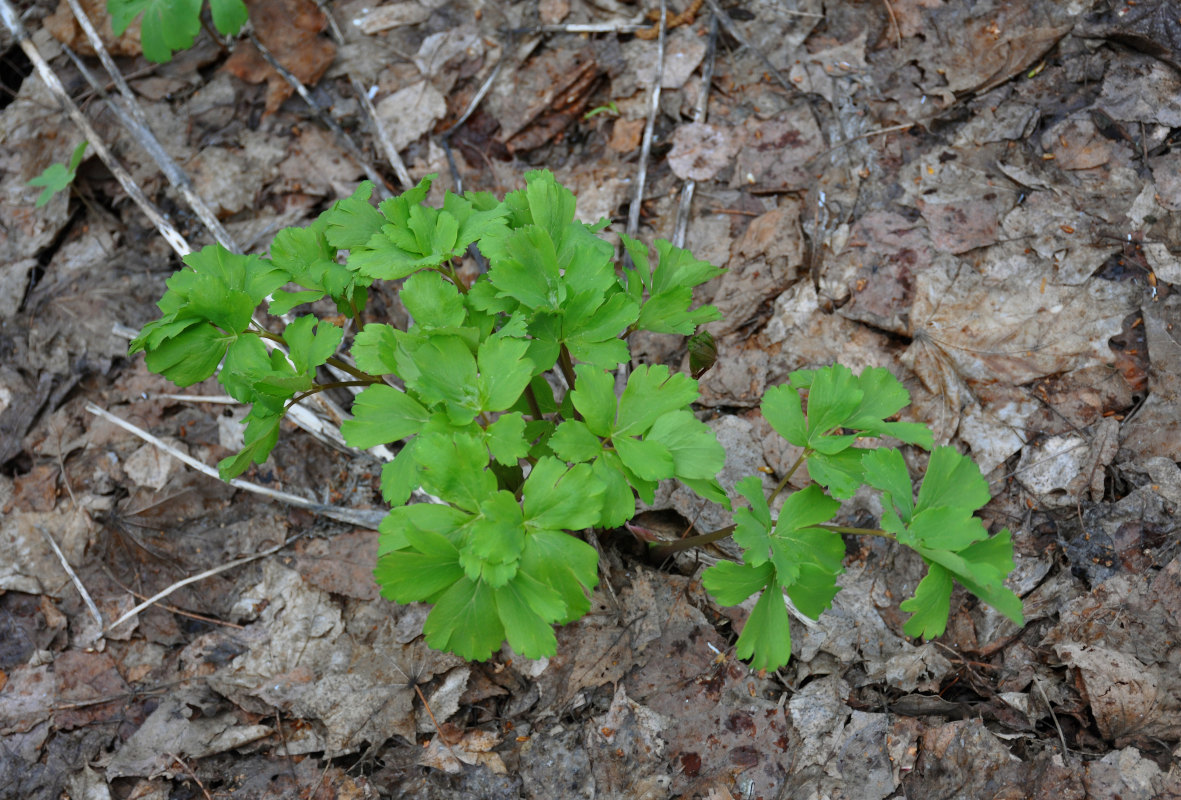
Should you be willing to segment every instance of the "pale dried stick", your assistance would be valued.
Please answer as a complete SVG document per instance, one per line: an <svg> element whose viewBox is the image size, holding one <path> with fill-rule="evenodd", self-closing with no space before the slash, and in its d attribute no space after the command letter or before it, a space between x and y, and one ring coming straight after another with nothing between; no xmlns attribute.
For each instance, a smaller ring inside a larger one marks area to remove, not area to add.
<svg viewBox="0 0 1181 800"><path fill-rule="evenodd" d="M319 503L300 496L261 486L236 477L228 482L232 486L334 519L362 527L374 529L385 515L384 511L353 509ZM92 403L87 403L85 410L126 430L196 470L216 479L220 480L217 470L186 454L145 430Z"/></svg>
<svg viewBox="0 0 1181 800"><path fill-rule="evenodd" d="M60 563L81 596L84 603L100 629L104 626L101 613L81 581L52 536L41 524L34 524L48 542L58 558Z"/></svg>
<svg viewBox="0 0 1181 800"><path fill-rule="evenodd" d="M252 32L248 38L264 59L300 96L319 118L333 133L344 148L363 170L366 176L375 186L378 193L383 199L392 196L383 179L378 173L360 148L344 130L317 103L301 80L284 67Z"/></svg>
<svg viewBox="0 0 1181 800"><path fill-rule="evenodd" d="M0 18L36 69L41 79L55 96L107 168L113 174L127 194L144 213L176 253L182 257L191 252L192 248L185 239L146 196L131 176L115 158L81 111L68 95L58 78L33 43L9 0L0 0Z"/></svg>
<svg viewBox="0 0 1181 800"><path fill-rule="evenodd" d="M401 157L389 136L387 129L378 116L370 98L369 93L357 78L349 72L348 77L351 85L370 123L375 136L381 145L400 185L405 189L411 188L414 184ZM339 47L347 43L342 31L324 0L316 0L317 6L324 15L327 22L330 34Z"/></svg>
<svg viewBox="0 0 1181 800"><path fill-rule="evenodd" d="M657 50L657 62L654 80L649 102L648 116L643 134L634 196L628 213L627 234L634 238L638 235L639 220L646 180L647 163L650 153L656 117L659 110L659 102L663 77L666 36L667 10L666 0L660 0L659 32Z"/></svg>
<svg viewBox="0 0 1181 800"><path fill-rule="evenodd" d="M708 116L708 97L712 82L715 59L718 28L718 17L711 13L707 50L702 70L701 88L695 110L695 122L706 123ZM686 180L682 190L672 241L675 247L684 248L690 212L695 189L696 181L690 178Z"/></svg>
<svg viewBox="0 0 1181 800"><path fill-rule="evenodd" d="M67 52L96 93L103 97L125 128L151 157L174 188L179 192L196 215L217 241L233 252L242 251L208 205L195 191L188 176L165 151L153 133L138 102L78 0L66 0L108 74L118 88L123 103L117 104L108 98L104 89L82 62L67 47Z"/></svg>
<svg viewBox="0 0 1181 800"><path fill-rule="evenodd" d="M400 185L405 189L413 188L414 183L407 169L384 124L379 117L367 91L356 78L350 75L349 80L372 127L373 132L383 148L388 162L394 171Z"/></svg>
<svg viewBox="0 0 1181 800"><path fill-rule="evenodd" d="M125 613L116 620L102 629L102 634L106 634L181 588L237 567L268 556L280 551L307 534L304 530L285 540L281 543L258 553L243 557L184 579L172 584L139 604Z"/></svg>
<svg viewBox="0 0 1181 800"><path fill-rule="evenodd" d="M543 25L515 28L506 31L513 35L550 34L599 34L603 33L624 34L633 34L642 30L647 30L650 26L643 21L644 17L640 15L636 20L624 22L585 23Z"/></svg>

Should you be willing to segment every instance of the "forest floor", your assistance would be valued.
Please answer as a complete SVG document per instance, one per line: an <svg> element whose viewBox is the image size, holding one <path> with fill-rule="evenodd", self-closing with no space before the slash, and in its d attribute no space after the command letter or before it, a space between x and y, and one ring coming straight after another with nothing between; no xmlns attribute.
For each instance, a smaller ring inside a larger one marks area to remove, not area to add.
<svg viewBox="0 0 1181 800"><path fill-rule="evenodd" d="M696 182L684 246L727 271L699 296L719 308L717 365L702 378L698 410L729 451L723 484L762 470L771 486L791 463L759 411L760 396L795 369L832 363L889 368L911 391L914 417L980 464L994 495L984 523L1013 530L1017 565L1009 585L1025 600L1023 629L957 590L947 633L931 643L905 638L898 606L922 576L922 562L884 540L850 543L841 593L815 626L793 625L793 661L775 674L758 674L734 658L733 643L749 610L720 608L703 593L695 559L651 565L622 533L603 538L603 579L588 616L560 630L557 656L537 662L504 651L482 664L429 650L419 634L426 609L384 602L374 585L375 523L352 525L231 487L185 466L112 420L128 422L209 466L235 450L242 415L213 380L181 392L127 356L128 336L148 321L179 258L90 149L72 187L38 209L29 182L83 139L11 35L0 31L0 799L506 798L1144 798L1181 797L1181 345L1181 147L1181 3L1174 0L760 0L671 6L664 44L636 30L654 4L601 0L422 0L329 2L258 0L249 4L256 36L310 88L315 111L243 39L232 47L208 34L165 66L144 60L136 33L106 39L152 130L242 251L263 253L278 229L307 222L369 174L401 192L395 149L411 180L437 172L432 201L448 188L511 192L529 169L548 168L579 197L579 217L623 230L643 169L639 238L673 237L684 182ZM21 1L18 10L35 46L132 178L195 249L214 238L103 98L117 95L64 3ZM243 476L254 483L380 519L379 461L332 448L291 427L267 462ZM672 535L726 525L727 512L667 486L637 524ZM633 337L635 361L685 367L681 337ZM859 496L843 510L845 524L877 526L873 498ZM108 625L155 592L225 566L173 591L115 629ZM641 152L656 81L661 85L649 153ZM374 297L374 314L404 314L389 291ZM101 76L95 91L77 64Z"/></svg>

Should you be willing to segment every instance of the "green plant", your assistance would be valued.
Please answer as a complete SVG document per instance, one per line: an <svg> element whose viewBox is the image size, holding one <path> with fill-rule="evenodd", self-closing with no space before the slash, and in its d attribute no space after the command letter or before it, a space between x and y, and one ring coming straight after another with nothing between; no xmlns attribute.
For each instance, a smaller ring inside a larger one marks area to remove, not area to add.
<svg viewBox="0 0 1181 800"><path fill-rule="evenodd" d="M171 61L173 52L190 48L201 29L201 11L204 0L107 0L107 7L115 35L122 35L134 20L142 15L140 38L144 56L150 61L163 64ZM236 35L248 19L248 11L242 0L209 0L213 23L220 34L227 36Z"/></svg>
<svg viewBox="0 0 1181 800"><path fill-rule="evenodd" d="M604 105L601 105L587 111L583 116L583 120L585 121L604 113L608 113L614 116L619 116L620 112L615 101L610 101Z"/></svg>
<svg viewBox="0 0 1181 800"><path fill-rule="evenodd" d="M34 187L44 187L35 203L35 207L39 208L47 204L53 195L58 192L67 189L73 182L76 176L76 172L83 158L88 142L84 139L74 150L68 164L53 163L37 176L28 181L28 185Z"/></svg>
<svg viewBox="0 0 1181 800"><path fill-rule="evenodd" d="M717 476L726 456L710 429L693 414L697 380L661 365L635 367L618 393L616 370L631 361L627 337L640 330L687 335L720 316L712 306L693 308L693 289L722 271L663 240L652 262L646 245L622 236L635 268L616 268L613 248L596 235L604 227L574 221L575 197L540 170L501 202L485 193L447 194L440 209L423 206L431 179L374 209L368 183L327 210L310 227L285 229L274 238L269 259L232 254L215 245L189 256L158 304L162 317L144 327L130 351L146 351L147 365L183 387L215 374L232 397L250 405L242 451L218 465L227 480L266 458L275 445L284 411L312 393L339 386L364 386L341 432L357 448L401 442L401 450L382 470L380 491L393 508L382 523L375 578L389 600L434 604L423 628L428 644L473 659L487 658L505 641L528 658L555 653L554 624L571 622L589 610L588 592L597 584L597 552L578 532L618 527L634 516L636 495L651 503L658 481L676 478L705 499L731 506ZM1008 531L990 538L973 514L990 496L974 463L946 447L934 451L916 501L900 450L853 448L854 443L885 435L930 448L931 432L921 424L887 421L909 401L903 386L884 369L867 369L859 376L834 366L792 374L790 383L767 392L762 413L787 440L801 447L815 485L788 497L775 523L757 475L736 487L750 507L736 510L737 527L673 544L675 550L730 534L746 549L745 564L721 563L705 571L704 584L722 603L732 604L763 591L737 645L761 669L785 664L791 650L783 590L805 614L816 616L831 603L845 551L841 533L870 533L895 539L919 552L931 569L903 609L914 612L906 632L931 637L944 629L952 578L1019 623L1021 602L1001 584L1013 563ZM343 328L310 315L297 316L279 335L252 319L260 303L277 315L325 297L354 322L350 361L335 355L346 337ZM865 531L830 525L840 503L864 483L883 493L883 530ZM401 280L400 299L413 321L405 330L364 319L368 288L376 280ZM455 264L474 243L491 266L468 286ZM717 355L712 338L698 333L691 342L695 375L707 369ZM344 372L348 380L316 382L323 364ZM443 502L405 504L419 486Z"/></svg>

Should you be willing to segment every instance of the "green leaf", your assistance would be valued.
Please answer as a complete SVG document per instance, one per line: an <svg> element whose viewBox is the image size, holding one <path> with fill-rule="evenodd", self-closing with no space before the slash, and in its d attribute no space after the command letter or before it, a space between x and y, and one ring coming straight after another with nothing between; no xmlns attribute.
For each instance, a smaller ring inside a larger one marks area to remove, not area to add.
<svg viewBox="0 0 1181 800"><path fill-rule="evenodd" d="M278 358L272 359L261 339L256 336L246 335L237 337L228 347L223 368L218 379L230 396L242 403L249 403L254 401L260 393L260 382L276 373L273 364L280 363L286 368L282 374L291 376L290 367L280 353ZM310 387L310 378L305 383Z"/></svg>
<svg viewBox="0 0 1181 800"><path fill-rule="evenodd" d="M430 412L407 394L387 385L376 384L363 390L355 399L352 412L353 418L342 423L341 431L346 441L350 446L366 449L381 444L388 444L418 433L430 418Z"/></svg>
<svg viewBox="0 0 1181 800"><path fill-rule="evenodd" d="M242 0L210 0L211 13L215 26L220 33L227 36L237 35L248 18L248 11Z"/></svg>
<svg viewBox="0 0 1181 800"><path fill-rule="evenodd" d="M600 525L607 528L618 527L635 515L636 507L632 487L623 470L623 466L617 454L613 452L603 452L592 464L593 476L604 486L603 503Z"/></svg>
<svg viewBox="0 0 1181 800"><path fill-rule="evenodd" d="M227 337L207 322L186 329L178 335L169 339L147 353L145 359L147 367L152 371L162 375L181 388L203 381L213 375L225 354L232 337Z"/></svg>
<svg viewBox="0 0 1181 800"><path fill-rule="evenodd" d="M316 368L325 363L335 352L343 337L343 330L331 322L320 320L313 316L307 315L296 319L285 328L283 336L288 346L290 358L298 374L313 376Z"/></svg>
<svg viewBox="0 0 1181 800"><path fill-rule="evenodd" d="M373 375L397 374L398 331L390 325L383 323L369 323L355 335L351 353L358 368Z"/></svg>
<svg viewBox="0 0 1181 800"><path fill-rule="evenodd" d="M903 631L909 636L915 637L934 638L943 634L948 620L950 599L953 587L952 574L938 564L931 564L927 574L919 583L912 598L907 599L900 604L900 610L913 614L904 625Z"/></svg>
<svg viewBox="0 0 1181 800"><path fill-rule="evenodd" d="M681 410L667 413L658 418L646 435L646 439L660 442L667 447L673 458L675 466L675 476L679 479L713 479L725 465L726 453L711 429L688 411Z"/></svg>
<svg viewBox="0 0 1181 800"><path fill-rule="evenodd" d="M645 433L659 417L671 411L683 409L698 398L697 382L682 373L671 373L666 365L642 365L632 372L619 403L618 417L614 430L615 435L635 435Z"/></svg>
<svg viewBox="0 0 1181 800"><path fill-rule="evenodd" d="M414 390L427 404L443 403L451 420L458 425L469 424L481 409L480 389L477 383L477 364L466 342L455 335L432 335L424 337L403 337L398 355L399 374L405 381L408 388Z"/></svg>
<svg viewBox="0 0 1181 800"><path fill-rule="evenodd" d="M529 531L520 563L520 574L526 575L551 588L559 594L566 607L565 615L553 621L565 624L582 616L590 609L589 594L598 583L598 554L592 546L565 533L551 530Z"/></svg>
<svg viewBox="0 0 1181 800"><path fill-rule="evenodd" d="M509 466L517 464L519 460L528 456L531 440L525 436L526 424L523 414L519 412L503 414L486 429L488 447L494 459L500 463Z"/></svg>
<svg viewBox="0 0 1181 800"><path fill-rule="evenodd" d="M515 580L494 590L494 597L499 618L504 628L508 642L514 651L527 658L537 659L555 655L557 646L557 641L551 624L541 617L530 605L521 589L521 583ZM561 603L560 594L534 581L535 594L550 593Z"/></svg>
<svg viewBox="0 0 1181 800"><path fill-rule="evenodd" d="M405 443L393 460L384 464L381 471L380 487L383 499L392 506L397 506L406 502L414 490L419 487L421 480L417 463L414 454L415 441L411 440Z"/></svg>
<svg viewBox="0 0 1181 800"><path fill-rule="evenodd" d="M525 537L521 507L511 493L502 490L493 492L481 500L478 514L465 527L466 532L464 545L460 551L460 562L469 578L473 580L483 580L493 587L501 587L515 576Z"/></svg>
<svg viewBox="0 0 1181 800"><path fill-rule="evenodd" d="M809 476L818 483L828 488L834 497L842 500L851 498L863 481L863 476L861 450L853 449L844 449L833 454L815 453L807 460ZM837 437L825 437L826 441Z"/></svg>
<svg viewBox="0 0 1181 800"><path fill-rule="evenodd" d="M240 475L248 469L251 463L263 464L277 443L280 422L282 418L282 410L269 407L262 403L256 403L245 419L244 447L238 454L221 460L218 465L219 477L224 481L228 481Z"/></svg>
<svg viewBox="0 0 1181 800"><path fill-rule="evenodd" d="M503 254L496 258L485 252L492 261L488 274L489 279L501 296L511 297L530 309L557 312L566 295L566 288L560 274L556 251L550 234L542 227L528 226L508 233L503 239Z"/></svg>
<svg viewBox="0 0 1181 800"><path fill-rule="evenodd" d="M524 484L523 493L525 521L533 529L561 530L565 529L578 530L594 526L599 521L604 485L594 477L590 465L580 464L568 469L564 463L552 458L541 458L534 466Z"/></svg>
<svg viewBox="0 0 1181 800"><path fill-rule="evenodd" d="M904 523L909 521L914 510L913 489L905 461L901 452L894 448L879 448L872 450L861 451L862 467L866 482L871 486L884 492L883 504L895 506L901 513L901 519Z"/></svg>
<svg viewBox="0 0 1181 800"><path fill-rule="evenodd" d="M772 585L766 588L755 605L736 643L736 655L741 659L750 659L751 667L757 670L775 670L787 664L791 653L790 627L786 607L779 589Z"/></svg>
<svg viewBox="0 0 1181 800"><path fill-rule="evenodd" d="M640 284L648 291L649 297L642 307L635 328L654 332L690 335L701 325L721 319L721 314L711 305L692 310L693 288L721 274L723 270L695 258L688 251L675 247L665 240L658 240L655 245L658 255L658 262L654 269L650 267L646 246L621 234L624 245L636 266L639 283L631 275L627 276L630 294L639 301Z"/></svg>
<svg viewBox="0 0 1181 800"><path fill-rule="evenodd" d="M112 28L116 36L121 36L136 17L142 15L140 38L144 56L150 61L157 63L165 63L171 60L173 51L188 49L201 31L200 20L201 0L108 0L107 8L111 16Z"/></svg>
<svg viewBox="0 0 1181 800"><path fill-rule="evenodd" d="M775 572L769 561L759 565L741 564L728 561L722 561L707 568L702 575L702 584L706 589L722 606L737 606L752 595L772 584Z"/></svg>
<svg viewBox="0 0 1181 800"><path fill-rule="evenodd" d="M470 436L462 434L423 433L415 441L415 457L423 485L429 492L459 507L474 513L483 499L496 491L496 479L486 468L488 461L488 453L483 443Z"/></svg>
<svg viewBox="0 0 1181 800"><path fill-rule="evenodd" d="M499 618L493 589L483 582L474 582L464 576L441 595L429 614L423 627L426 643L434 649L451 651L467 660L486 660L501 645L505 637L505 632Z"/></svg>
<svg viewBox="0 0 1181 800"><path fill-rule="evenodd" d="M444 279L438 272L428 271L418 273L407 278L399 294L400 299L416 325L426 328L440 328L457 327L463 324L466 316L466 311L462 297L454 285Z"/></svg>
<svg viewBox="0 0 1181 800"><path fill-rule="evenodd" d="M34 187L44 187L35 204L38 209L45 205L55 193L67 189L74 180L88 142L84 139L74 150L68 165L53 163L37 176L28 181L28 185Z"/></svg>
<svg viewBox="0 0 1181 800"><path fill-rule="evenodd" d="M627 468L644 480L655 481L673 477L675 468L673 456L666 445L659 441L648 438L641 440L626 436L614 436L612 442L615 450Z"/></svg>
<svg viewBox="0 0 1181 800"><path fill-rule="evenodd" d="M591 431L585 422L578 420L566 420L557 426L556 431L550 439L549 444L555 454L560 458L568 462L579 462L590 461L597 457L603 450L602 440Z"/></svg>
<svg viewBox="0 0 1181 800"><path fill-rule="evenodd" d="M524 356L530 345L524 340L495 335L485 340L480 346L477 360L479 372L478 386L479 390L479 410L484 411L500 411L512 407L529 384L534 373L534 363Z"/></svg>
<svg viewBox="0 0 1181 800"><path fill-rule="evenodd" d="M618 401L614 391L614 377L602 369L578 363L575 367L576 380L574 390L570 393L574 406L582 416L590 432L597 436L606 437L610 435L614 426Z"/></svg>
<svg viewBox="0 0 1181 800"><path fill-rule="evenodd" d="M987 482L981 474L978 466L969 458L960 454L952 447L939 447L932 452L924 479L919 491L916 509L950 506L968 509L973 511L982 507L991 499Z"/></svg>
<svg viewBox="0 0 1181 800"><path fill-rule="evenodd" d="M842 365L835 364L817 371L809 391L808 400L808 412L809 446L815 446L816 440L851 420L853 414L860 406L864 395L851 371Z"/></svg>
<svg viewBox="0 0 1181 800"><path fill-rule="evenodd" d="M368 202L375 186L371 181L362 181L350 197L339 200L321 215L327 242L334 248L352 251L363 248L385 222L383 216Z"/></svg>
<svg viewBox="0 0 1181 800"><path fill-rule="evenodd" d="M761 408L764 418L786 441L798 447L808 446L807 424L799 394L794 388L788 385L781 385L767 389L763 397Z"/></svg>
<svg viewBox="0 0 1181 800"><path fill-rule="evenodd" d="M767 563L771 556L771 546L770 533L773 526L770 509L765 497L761 479L757 476L749 476L739 481L735 486L735 490L749 502L749 508L739 508L734 511L735 529L733 536L734 541L746 550L744 558L746 564L756 567Z"/></svg>

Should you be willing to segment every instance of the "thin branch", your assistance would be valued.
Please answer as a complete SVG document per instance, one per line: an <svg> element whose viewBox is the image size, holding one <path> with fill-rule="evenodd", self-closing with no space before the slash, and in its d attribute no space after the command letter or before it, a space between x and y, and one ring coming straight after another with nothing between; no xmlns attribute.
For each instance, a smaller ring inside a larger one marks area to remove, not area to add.
<svg viewBox="0 0 1181 800"><path fill-rule="evenodd" d="M639 221L646 181L647 165L651 148L655 123L659 108L659 103L664 70L664 63L666 39L667 7L666 0L660 0L660 12L656 70L649 101L648 115L643 134L634 197L630 206L626 231L629 236L634 238L638 235Z"/></svg>
<svg viewBox="0 0 1181 800"><path fill-rule="evenodd" d="M34 524L48 542L58 558L61 565L75 586L88 610L100 629L104 626L100 611L83 584L52 536L42 524Z"/></svg>
<svg viewBox="0 0 1181 800"><path fill-rule="evenodd" d="M113 174L129 197L136 203L176 253L182 257L191 252L192 248L185 239L146 196L131 176L117 160L66 91L58 78L31 40L16 11L8 0L0 0L0 18L34 66L43 81L65 110L107 168Z"/></svg>
<svg viewBox="0 0 1181 800"><path fill-rule="evenodd" d="M706 54L702 68L701 86L695 110L695 122L704 123L708 117L708 98L711 87L715 60L718 29L718 19L716 14L711 14ZM683 186L671 243L680 249L684 247L692 202L697 182L691 178L686 180Z"/></svg>
<svg viewBox="0 0 1181 800"><path fill-rule="evenodd" d="M337 520L373 530L385 515L384 511L353 509L322 504L300 496L261 486L236 477L228 482L231 486L257 494ZM100 417L124 429L195 469L213 478L220 480L217 470L184 453L145 430L89 402L85 408L88 412Z"/></svg>
<svg viewBox="0 0 1181 800"><path fill-rule="evenodd" d="M281 543L258 553L240 558L189 577L175 583L167 587L131 609L101 631L104 635L181 588L237 567L274 554L306 535L307 531L302 531L285 540Z"/></svg>
<svg viewBox="0 0 1181 800"><path fill-rule="evenodd" d="M137 100L106 48L98 32L77 0L67 0L69 6L104 68L119 90L123 104L116 104L106 94L106 90L68 47L66 51L92 88L103 98L124 127L150 156L174 188L179 192L196 215L217 241L233 252L241 252L240 248L205 201L196 193L189 177L166 152L153 133Z"/></svg>
<svg viewBox="0 0 1181 800"><path fill-rule="evenodd" d="M344 148L363 170L366 176L375 186L379 194L384 198L392 196L383 179L376 171L361 149L330 115L317 103L303 83L280 63L252 32L248 38L264 59L299 95L318 117L333 133Z"/></svg>

